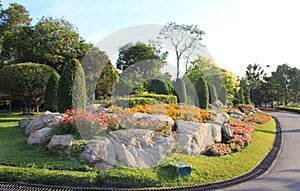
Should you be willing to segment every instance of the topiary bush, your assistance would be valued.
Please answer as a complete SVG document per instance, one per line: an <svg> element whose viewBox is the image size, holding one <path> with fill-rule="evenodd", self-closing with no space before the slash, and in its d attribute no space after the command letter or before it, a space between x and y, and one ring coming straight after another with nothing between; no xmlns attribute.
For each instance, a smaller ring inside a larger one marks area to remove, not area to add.
<svg viewBox="0 0 300 191"><path fill-rule="evenodd" d="M59 75L56 71L52 73L48 80L47 85L46 83L45 97L45 101L44 108L49 111L54 112L58 111L57 98L58 84L60 76Z"/></svg>
<svg viewBox="0 0 300 191"><path fill-rule="evenodd" d="M225 105L227 104L227 97L226 93L227 95L226 87L224 86L222 86L220 92L219 96L219 100Z"/></svg>
<svg viewBox="0 0 300 191"><path fill-rule="evenodd" d="M209 84L209 103L211 103L211 104L218 100L218 96L217 95L215 86L213 84Z"/></svg>
<svg viewBox="0 0 300 191"><path fill-rule="evenodd" d="M148 85L148 92L159 94L169 95L169 92L167 83L163 80L157 79L153 79L152 81L151 79Z"/></svg>
<svg viewBox="0 0 300 191"><path fill-rule="evenodd" d="M203 77L200 77L197 81L195 85L195 87L198 97L198 104L196 103L198 107L200 107L202 109L207 109L209 100L209 92L207 83L206 79L202 76Z"/></svg>
<svg viewBox="0 0 300 191"><path fill-rule="evenodd" d="M1 94L9 95L11 99L20 102L24 106L23 113L32 113L36 107L37 112L39 107L44 101L44 95L47 82L49 77L55 70L49 66L43 64L31 63L26 63L14 64L6 66L0 71L0 90Z"/></svg>
<svg viewBox="0 0 300 191"><path fill-rule="evenodd" d="M179 103L187 103L187 97L185 83L183 79L179 78L173 83L174 89L174 91L177 97Z"/></svg>
<svg viewBox="0 0 300 191"><path fill-rule="evenodd" d="M58 84L58 91L57 95L58 97L57 101L58 105L58 110L59 112L63 112L68 109L77 108L85 108L86 104L86 87L84 74L83 69L80 63L77 59L71 59L66 65L63 71Z"/></svg>
<svg viewBox="0 0 300 191"><path fill-rule="evenodd" d="M147 105L151 104L156 101L154 98L127 98L119 97L115 99L113 104L118 106L121 107L125 108L129 107L131 108L137 105L144 105L149 104Z"/></svg>

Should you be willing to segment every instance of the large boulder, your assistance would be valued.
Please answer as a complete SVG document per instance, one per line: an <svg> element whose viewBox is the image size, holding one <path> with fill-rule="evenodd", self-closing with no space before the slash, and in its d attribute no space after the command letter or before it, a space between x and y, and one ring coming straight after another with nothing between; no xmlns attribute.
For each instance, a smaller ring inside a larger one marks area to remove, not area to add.
<svg viewBox="0 0 300 191"><path fill-rule="evenodd" d="M52 136L50 141L47 146L48 149L55 153L61 154L62 155L66 155L70 154L72 146L72 142L73 138L72 135L56 135Z"/></svg>
<svg viewBox="0 0 300 191"><path fill-rule="evenodd" d="M199 155L206 152L210 147L210 146L216 142L220 142L221 140L221 126L216 123L215 124L211 123L203 123L193 122L189 121L177 120L175 125L177 128L175 137L175 141L179 143L182 153L192 155Z"/></svg>
<svg viewBox="0 0 300 191"><path fill-rule="evenodd" d="M159 133L150 130L136 129L131 129L127 130L122 130L111 132L108 137L98 142L94 143L90 143L85 146L85 150L81 155L81 157L87 160L91 163L95 165L99 170L105 170L113 167L118 164L122 164L133 167L138 168L147 168L156 166L161 161L174 150L175 144L175 140L171 137L165 136Z"/></svg>
<svg viewBox="0 0 300 191"><path fill-rule="evenodd" d="M229 115L226 113L222 111L214 110L216 111L210 111L211 114L215 117L215 121L218 121L223 122L229 120Z"/></svg>
<svg viewBox="0 0 300 191"><path fill-rule="evenodd" d="M48 111L38 116L32 120L30 122L26 127L25 131L25 135L30 135L37 130L38 130L45 127L54 127L54 125L58 125L58 120L60 119L61 115L58 113L52 113Z"/></svg>
<svg viewBox="0 0 300 191"><path fill-rule="evenodd" d="M140 119L153 122L154 121L158 121L169 124L171 126L175 125L174 124L174 120L170 117L166 115L162 114L146 114L138 112L137 112L133 114L132 115L133 119Z"/></svg>
<svg viewBox="0 0 300 191"><path fill-rule="evenodd" d="M38 130L33 133L29 136L27 140L27 144L38 144L44 141L47 136L51 134L52 130L52 128L46 127L42 129L40 129Z"/></svg>
<svg viewBox="0 0 300 191"><path fill-rule="evenodd" d="M24 118L20 120L19 123L19 127L24 128L34 119L31 118Z"/></svg>
<svg viewBox="0 0 300 191"><path fill-rule="evenodd" d="M211 104L216 108L224 108L225 107L223 103L219 100L217 100L213 103Z"/></svg>

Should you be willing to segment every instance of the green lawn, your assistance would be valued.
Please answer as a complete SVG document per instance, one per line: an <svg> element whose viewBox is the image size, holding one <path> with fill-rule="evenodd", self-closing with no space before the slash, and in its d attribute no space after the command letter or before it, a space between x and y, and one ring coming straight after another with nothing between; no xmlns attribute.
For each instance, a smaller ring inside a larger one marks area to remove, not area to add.
<svg viewBox="0 0 300 191"><path fill-rule="evenodd" d="M166 159L162 164L155 168L141 170L125 167L121 165L112 170L99 172L95 172L94 169L85 162L80 160L78 156L82 148L82 143L79 141L75 141L76 146L73 150L75 153L67 157L62 157L51 153L45 149L45 143L41 145L27 145L23 130L18 127L18 121L22 116L8 116L0 115L0 181L19 181L23 182L75 186L100 186L113 187L117 185L120 187L156 187L179 186L186 186L204 184L229 179L247 172L260 162L272 147L276 131L274 119L263 125L256 125L256 129L253 135L253 142L245 149L241 152L227 156L217 157L200 156L196 157L180 154L175 154ZM188 163L192 165L193 171L191 176L181 178L175 173L175 169L172 164L179 161Z"/></svg>

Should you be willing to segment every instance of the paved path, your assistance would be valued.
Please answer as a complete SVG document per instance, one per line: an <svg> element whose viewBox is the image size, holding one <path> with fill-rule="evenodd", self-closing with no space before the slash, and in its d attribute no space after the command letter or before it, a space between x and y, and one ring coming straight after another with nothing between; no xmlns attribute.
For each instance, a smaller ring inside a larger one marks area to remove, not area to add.
<svg viewBox="0 0 300 191"><path fill-rule="evenodd" d="M291 113L270 112L270 114L278 118L282 128L283 137L284 141L281 153L275 165L270 172L255 179L241 184L224 189L222 190L227 190L262 191L277 190L281 191L294 190L300 190L300 115Z"/></svg>

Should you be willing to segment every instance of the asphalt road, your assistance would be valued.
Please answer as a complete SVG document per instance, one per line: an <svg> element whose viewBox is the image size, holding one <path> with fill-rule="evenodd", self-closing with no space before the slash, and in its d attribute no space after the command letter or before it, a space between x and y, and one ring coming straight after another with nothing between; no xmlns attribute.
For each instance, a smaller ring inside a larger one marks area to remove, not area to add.
<svg viewBox="0 0 300 191"><path fill-rule="evenodd" d="M269 172L250 181L234 186L221 190L227 190L260 191L279 190L277 191L300 190L300 115L292 113L270 112L270 114L278 118L281 125L283 137L283 143L282 150L277 161L274 166Z"/></svg>

